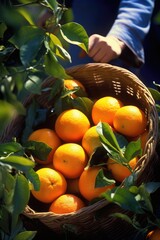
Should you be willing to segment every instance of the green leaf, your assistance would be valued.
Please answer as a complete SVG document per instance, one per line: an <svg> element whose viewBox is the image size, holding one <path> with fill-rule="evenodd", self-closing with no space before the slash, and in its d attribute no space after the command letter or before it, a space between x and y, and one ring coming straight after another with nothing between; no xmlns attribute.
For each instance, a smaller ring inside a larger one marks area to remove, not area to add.
<svg viewBox="0 0 160 240"><path fill-rule="evenodd" d="M0 127L1 125L0 129L0 133L2 133L7 125L13 118L17 113L16 109L13 105L6 101L0 100Z"/></svg>
<svg viewBox="0 0 160 240"><path fill-rule="evenodd" d="M11 212L9 212L7 208L5 207L7 206L2 206L1 204L0 211L0 229L2 229L5 233L9 234L11 230L11 222L12 216Z"/></svg>
<svg viewBox="0 0 160 240"><path fill-rule="evenodd" d="M115 189L110 190L103 194L104 197L109 201L114 203L118 205L122 208L126 210L128 210L138 214L143 214L144 212L141 205L140 204L135 198L135 195L131 193L128 189L119 187L118 187Z"/></svg>
<svg viewBox="0 0 160 240"><path fill-rule="evenodd" d="M13 215L12 213L11 226L11 233L10 234L12 239L20 230L21 232L23 225L22 227L22 222L19 216L19 214L14 213Z"/></svg>
<svg viewBox="0 0 160 240"><path fill-rule="evenodd" d="M142 203L142 208L147 210L147 212L153 213L153 209L150 197L150 195L147 191L144 184L141 184L139 188L139 193L142 199L143 205Z"/></svg>
<svg viewBox="0 0 160 240"><path fill-rule="evenodd" d="M2 199L4 192L4 185L2 183L0 186L0 199ZM1 178L1 169L0 171L0 180Z"/></svg>
<svg viewBox="0 0 160 240"><path fill-rule="evenodd" d="M36 115L37 111L36 111L39 105L33 100L30 105L29 105L27 110L27 114L25 118L25 126L23 130L21 139L22 143L26 142L29 136L33 131L34 121L35 123Z"/></svg>
<svg viewBox="0 0 160 240"><path fill-rule="evenodd" d="M114 132L114 134L118 143L118 144L120 148L123 153L125 152L127 144L128 144L128 140L122 135L116 132Z"/></svg>
<svg viewBox="0 0 160 240"><path fill-rule="evenodd" d="M26 111L25 107L23 105L17 98L16 94L12 93L14 92L9 89L10 88L5 87L5 93L6 101L8 101L8 103L12 104L14 107L17 113L21 115L25 115Z"/></svg>
<svg viewBox="0 0 160 240"><path fill-rule="evenodd" d="M18 0L18 2L26 4L29 3L33 3L38 1L36 0Z"/></svg>
<svg viewBox="0 0 160 240"><path fill-rule="evenodd" d="M45 56L45 62L44 60L45 68L45 69L47 73L48 74L56 78L63 79L70 77L66 74L66 73L64 68L62 67L53 53L54 52L49 51L48 52Z"/></svg>
<svg viewBox="0 0 160 240"><path fill-rule="evenodd" d="M69 61L67 62L71 62L71 57L69 53L62 47L57 45L56 48L57 46L57 50L56 55L60 57L64 60Z"/></svg>
<svg viewBox="0 0 160 240"><path fill-rule="evenodd" d="M47 32L48 37L49 35L50 41L49 43L46 43L46 47L50 50L54 52L56 56L60 57L61 58L70 62L71 62L71 57L69 53L64 49L60 40L59 39L58 37L53 34L48 34Z"/></svg>
<svg viewBox="0 0 160 240"><path fill-rule="evenodd" d="M1 5L0 11L1 9L0 16L0 21L5 23L8 26L14 29L14 30L18 30L21 27L25 25L28 25L28 22L15 8L11 7L6 6L8 7L6 7Z"/></svg>
<svg viewBox="0 0 160 240"><path fill-rule="evenodd" d="M17 168L16 169L21 171L24 172L30 169L35 167L35 163L32 161L24 157L13 155L10 156L2 159L1 157L0 161L3 163L11 165L13 168Z"/></svg>
<svg viewBox="0 0 160 240"><path fill-rule="evenodd" d="M114 213L109 216L111 216L115 218L121 218L119 219L123 220L132 225L132 220L128 215L121 213Z"/></svg>
<svg viewBox="0 0 160 240"><path fill-rule="evenodd" d="M133 141L129 142L126 148L125 153L125 155L124 153L126 159L129 161L135 157L137 156L141 156L142 155L141 142L140 137L137 141Z"/></svg>
<svg viewBox="0 0 160 240"><path fill-rule="evenodd" d="M100 146L99 148L98 146L92 154L89 160L87 165L91 167L94 166L101 166L106 165L106 162L108 158L107 152L104 147Z"/></svg>
<svg viewBox="0 0 160 240"><path fill-rule="evenodd" d="M87 97L77 97L72 100L73 104L73 108L75 108L81 111L90 119L91 119L91 113L93 105L93 101Z"/></svg>
<svg viewBox="0 0 160 240"><path fill-rule="evenodd" d="M53 102L55 99L59 99L60 97L60 95L64 87L64 80L62 79L53 79L54 83L52 86L50 95L49 100L52 99L53 99Z"/></svg>
<svg viewBox="0 0 160 240"><path fill-rule="evenodd" d="M36 235L37 231L24 231L19 233L16 235L17 236L12 239L14 240L30 240L34 239L35 235Z"/></svg>
<svg viewBox="0 0 160 240"><path fill-rule="evenodd" d="M30 65L31 61L33 61L41 47L44 39L45 38L45 34L43 30L37 27L33 26L23 26L9 41L20 49L20 57L22 62L24 66L28 67Z"/></svg>
<svg viewBox="0 0 160 240"><path fill-rule="evenodd" d="M45 1L47 2L49 6L52 10L57 11L58 5L57 1L55 0L49 0Z"/></svg>
<svg viewBox="0 0 160 240"><path fill-rule="evenodd" d="M47 31L46 35L49 36L49 37L53 44L57 46L61 46L62 48L62 44L60 40L57 36L52 33L48 33Z"/></svg>
<svg viewBox="0 0 160 240"><path fill-rule="evenodd" d="M34 23L33 18L31 14L30 13L29 9L28 9L24 7L26 6L17 8L17 10L27 21L30 25L35 25L35 21ZM35 1L31 0L33 1L29 1L33 3Z"/></svg>
<svg viewBox="0 0 160 240"><path fill-rule="evenodd" d="M13 176L7 171L6 170L5 175L3 173L3 179L2 183L4 184L4 191L3 198L3 202L7 207L8 205L8 209L11 210L12 203L14 192L16 182L14 176Z"/></svg>
<svg viewBox="0 0 160 240"><path fill-rule="evenodd" d="M15 47L12 46L8 46L6 47L2 45L0 45L0 62L4 63L2 62L6 61L7 58L11 56L11 54L15 51ZM6 75L3 74L8 71L7 70L7 69L4 68L4 64L2 65L1 63L1 75L2 73L1 77Z"/></svg>
<svg viewBox="0 0 160 240"><path fill-rule="evenodd" d="M25 175L27 179L31 182L35 191L38 191L40 188L40 182L38 174L32 169L29 169L29 170L25 172Z"/></svg>
<svg viewBox="0 0 160 240"><path fill-rule="evenodd" d="M14 239L15 236L22 231L24 231L24 228L23 223L20 217L18 216L20 215L15 214L13 215L12 216L12 230L10 234L10 238L13 239Z"/></svg>
<svg viewBox="0 0 160 240"><path fill-rule="evenodd" d="M148 88L152 95L155 101L160 101L160 92L157 90L152 88Z"/></svg>
<svg viewBox="0 0 160 240"><path fill-rule="evenodd" d="M80 24L74 22L70 22L63 25L61 25L60 30L62 37L68 42L72 44L74 44L78 46L84 50L86 52L88 52L88 36L85 30Z"/></svg>
<svg viewBox="0 0 160 240"><path fill-rule="evenodd" d="M80 97L85 98L82 100L85 100L90 103L93 102L90 98L87 98L87 94L83 89L78 86L75 86L73 90L69 90L67 89L65 90L71 94L74 93L77 93L75 95L77 96L75 97Z"/></svg>
<svg viewBox="0 0 160 240"><path fill-rule="evenodd" d="M112 130L109 125L110 124L105 123L101 123L101 122L97 124L97 131L100 137L101 142L103 146L108 152L111 156L116 154L118 157L121 153L122 156L121 150L119 146L115 136Z"/></svg>
<svg viewBox="0 0 160 240"><path fill-rule="evenodd" d="M73 108L72 101L72 99L71 98L67 96L68 97L62 98L57 99L54 105L55 114L58 116L61 112L66 110L69 109Z"/></svg>
<svg viewBox="0 0 160 240"><path fill-rule="evenodd" d="M1 55L2 51L0 51L0 71L1 71L0 79L8 75L9 75L7 68L5 67L3 63L2 64L1 62L3 62L3 57L5 58L7 56L3 56L3 55L2 53Z"/></svg>
<svg viewBox="0 0 160 240"><path fill-rule="evenodd" d="M12 72L11 75L12 73L12 79L14 83L15 81L15 85L18 91L18 93L21 93L21 90L23 90L24 84L25 80L26 82L27 76L27 72L23 69L22 71L17 68L14 69L16 72ZM18 95L17 98L20 102L22 100L20 99L19 99ZM13 68L11 69L13 70Z"/></svg>
<svg viewBox="0 0 160 240"><path fill-rule="evenodd" d="M13 199L13 214L18 214L18 215L23 212L25 208L28 203L30 196L29 182L28 181L25 176L21 174L17 174L16 177L16 182L14 194Z"/></svg>
<svg viewBox="0 0 160 240"><path fill-rule="evenodd" d="M113 131L108 123L102 123L100 122L97 126L97 132L101 135L99 136L104 136L101 138L106 140L104 141L108 146L108 148L112 148L110 149L117 151L115 152L120 152L121 150L116 138L113 132Z"/></svg>
<svg viewBox="0 0 160 240"><path fill-rule="evenodd" d="M1 24L0 22L0 38L3 38L4 32L5 32L7 28L6 24L2 22Z"/></svg>
<svg viewBox="0 0 160 240"><path fill-rule="evenodd" d="M18 48L20 48L25 45L30 43L30 42L34 41L35 45L35 46L40 44L44 39L45 35L45 32L41 29L35 26L24 26L19 29L19 30L13 37L8 40ZM29 49L30 52L33 49Z"/></svg>
<svg viewBox="0 0 160 240"><path fill-rule="evenodd" d="M107 178L104 174L103 169L100 169L96 177L95 186L96 188L103 187L111 185L115 183L115 180Z"/></svg>
<svg viewBox="0 0 160 240"><path fill-rule="evenodd" d="M125 179L123 183L124 185L124 187L129 189L133 186L135 186L137 180L138 174L138 172L132 172L132 174L126 178Z"/></svg>
<svg viewBox="0 0 160 240"><path fill-rule="evenodd" d="M148 182L144 184L145 188L148 193L155 193L153 192L157 191L158 188L160 188L160 182Z"/></svg>
<svg viewBox="0 0 160 240"><path fill-rule="evenodd" d="M44 161L48 159L47 158L52 149L51 147L50 147L46 144L42 142L32 141L27 141L24 145L25 148L32 153L32 155L40 160Z"/></svg>
<svg viewBox="0 0 160 240"><path fill-rule="evenodd" d="M5 143L1 143L0 146L0 157L2 156L6 156L11 153L14 153L22 155L24 154L24 150L21 144L20 144L16 142L9 142Z"/></svg>
<svg viewBox="0 0 160 240"><path fill-rule="evenodd" d="M129 189L130 192L136 195L138 194L139 190L137 186L131 186Z"/></svg>

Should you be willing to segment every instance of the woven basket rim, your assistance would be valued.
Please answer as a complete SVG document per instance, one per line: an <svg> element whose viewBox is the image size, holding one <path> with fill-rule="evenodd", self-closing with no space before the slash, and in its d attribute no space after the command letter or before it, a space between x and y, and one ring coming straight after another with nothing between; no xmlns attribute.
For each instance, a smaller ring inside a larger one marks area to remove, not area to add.
<svg viewBox="0 0 160 240"><path fill-rule="evenodd" d="M77 210L79 211L68 213L62 214L58 214L48 211L38 212L33 209L28 205L26 207L24 213L24 215L28 216L32 218L32 216L35 217L42 217L42 218L46 216L49 216L55 218L59 217L62 218L66 218L71 217L77 215L86 214L86 211L90 213L95 211L96 210L97 210L109 204L109 202L105 199L101 199L96 202L88 206L82 207L84 208Z"/></svg>

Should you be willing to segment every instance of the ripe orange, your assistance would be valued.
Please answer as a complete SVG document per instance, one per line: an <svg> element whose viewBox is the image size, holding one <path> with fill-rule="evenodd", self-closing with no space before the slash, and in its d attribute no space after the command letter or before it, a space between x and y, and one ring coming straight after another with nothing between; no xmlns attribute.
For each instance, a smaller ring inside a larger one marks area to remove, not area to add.
<svg viewBox="0 0 160 240"><path fill-rule="evenodd" d="M92 154L97 147L101 146L101 142L100 141L99 136L96 130L96 126L93 126L89 128L84 135L82 139L82 146L90 157L91 153Z"/></svg>
<svg viewBox="0 0 160 240"><path fill-rule="evenodd" d="M87 155L81 145L80 145L76 143L66 143L58 147L54 154L53 159L53 168L61 172L65 177L70 178L75 178L79 177L82 172L88 161Z"/></svg>
<svg viewBox="0 0 160 240"><path fill-rule="evenodd" d="M62 214L75 212L84 207L85 207L85 203L78 197L72 194L65 194L63 195L62 195L55 200L54 200L49 209L49 211L50 211L57 214Z"/></svg>
<svg viewBox="0 0 160 240"><path fill-rule="evenodd" d="M119 100L115 98L110 96L106 96L99 99L94 103L92 110L92 119L95 125L97 125L100 121L102 122L106 122L112 126L113 124L113 119L115 114L117 110L123 106L123 103Z"/></svg>
<svg viewBox="0 0 160 240"><path fill-rule="evenodd" d="M114 159L109 158L107 162L108 170L111 171L112 174L114 179L119 182L121 182L127 177L131 175L131 171L125 166L120 164L113 160ZM138 157L136 157L129 161L129 163L130 167L134 170L138 160Z"/></svg>
<svg viewBox="0 0 160 240"><path fill-rule="evenodd" d="M114 184L108 186L100 187L96 188L95 185L96 177L98 173L101 168L97 166L98 167L91 167L85 168L81 175L79 179L79 189L81 194L85 199L89 201L93 200L93 199L98 197L104 192L114 187Z"/></svg>
<svg viewBox="0 0 160 240"><path fill-rule="evenodd" d="M80 89L75 92L76 93L74 93L70 95L74 98L80 95L81 96L86 96L86 90L84 86L80 81L73 79L65 79L64 81L64 85L67 89L72 90L74 90L75 87L79 87Z"/></svg>
<svg viewBox="0 0 160 240"><path fill-rule="evenodd" d="M59 172L53 169L49 168L42 168L36 171L37 175L38 174L40 182L40 189L39 191L31 190L32 193L35 198L42 202L46 203L50 203L58 197L66 192L67 187L67 183L66 180L63 175Z"/></svg>
<svg viewBox="0 0 160 240"><path fill-rule="evenodd" d="M59 147L61 145L61 141L60 139L55 132L56 131L46 128L42 128L44 129L40 129L36 130L30 134L28 140L33 141L41 142L46 144L53 149L51 151L48 156L48 157L45 161L35 158L35 161L42 164L48 164L52 162L53 156L54 153L58 146Z"/></svg>
<svg viewBox="0 0 160 240"><path fill-rule="evenodd" d="M85 115L85 114L80 111L76 109L70 109L61 113L58 117L55 123L55 130L57 134L60 138L66 142L77 142L81 140L84 134L88 129L90 127L90 123L88 119Z"/></svg>
<svg viewBox="0 0 160 240"><path fill-rule="evenodd" d="M144 112L142 110L135 106L131 105L127 105L120 108L116 113L114 117L113 123L114 129L125 136L134 137L141 135L145 130L147 125L147 119Z"/></svg>
<svg viewBox="0 0 160 240"><path fill-rule="evenodd" d="M158 228L157 228L153 230L148 233L146 239L149 240L160 240L160 229Z"/></svg>

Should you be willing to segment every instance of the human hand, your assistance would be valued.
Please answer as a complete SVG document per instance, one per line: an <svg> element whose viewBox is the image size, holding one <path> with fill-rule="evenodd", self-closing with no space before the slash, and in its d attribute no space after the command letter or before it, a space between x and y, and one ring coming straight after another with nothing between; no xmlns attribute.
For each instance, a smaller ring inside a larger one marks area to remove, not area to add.
<svg viewBox="0 0 160 240"><path fill-rule="evenodd" d="M119 57L122 52L123 48L124 50L125 45L124 43L115 37L113 36L106 36L106 37L96 34L94 34L89 37L89 51L88 53L89 57L94 58L92 59L96 62L109 62L114 59Z"/></svg>

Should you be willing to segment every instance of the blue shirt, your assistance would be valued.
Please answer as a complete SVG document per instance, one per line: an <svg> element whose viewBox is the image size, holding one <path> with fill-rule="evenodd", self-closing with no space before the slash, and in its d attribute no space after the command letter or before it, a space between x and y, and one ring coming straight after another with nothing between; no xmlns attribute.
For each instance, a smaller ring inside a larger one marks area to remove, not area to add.
<svg viewBox="0 0 160 240"><path fill-rule="evenodd" d="M123 41L127 47L125 51L123 52L122 57L123 60L133 66L139 67L144 61L144 56L143 41L150 28L150 22L152 14L154 8L154 4L155 0L98 0L73 0L72 9L73 11L74 21L81 24L86 30L88 35L97 34L104 36L108 35L112 35ZM71 45L69 52L71 54L72 62L73 63L69 66L83 63L92 62L92 60L88 57L80 59L78 56L80 51L78 47Z"/></svg>

